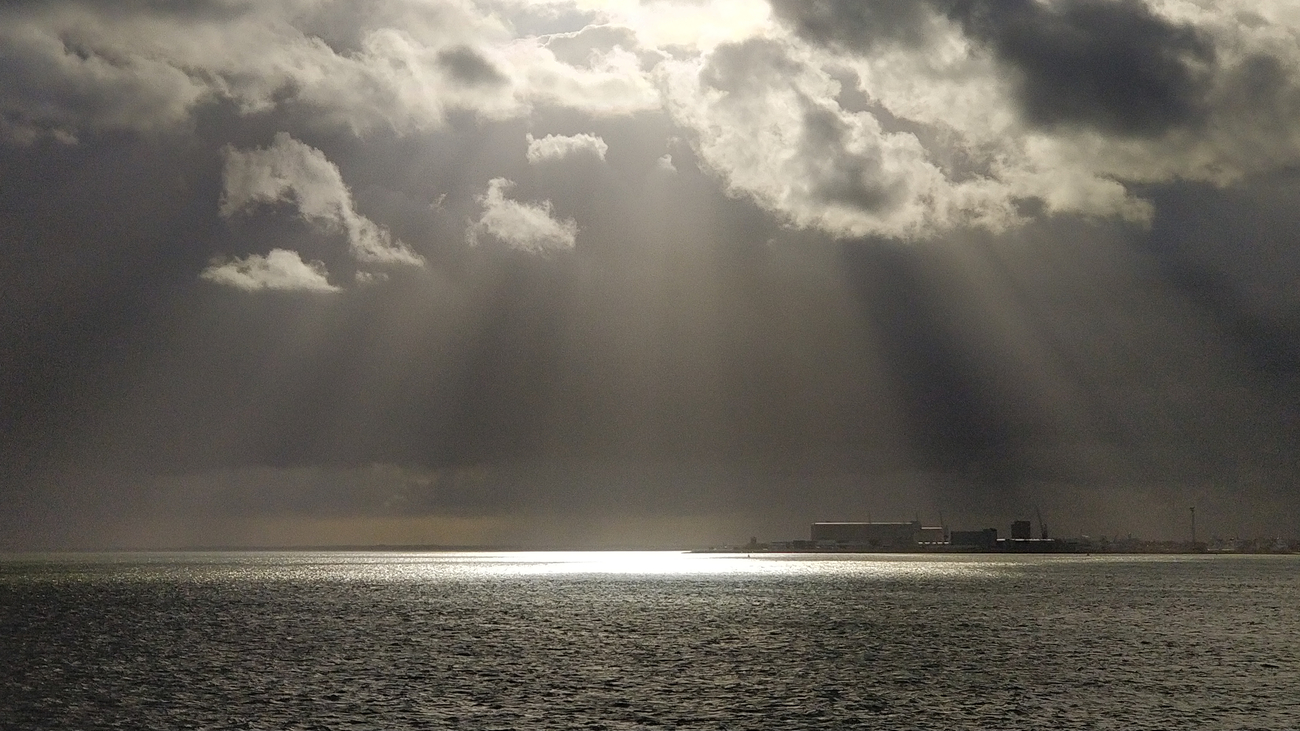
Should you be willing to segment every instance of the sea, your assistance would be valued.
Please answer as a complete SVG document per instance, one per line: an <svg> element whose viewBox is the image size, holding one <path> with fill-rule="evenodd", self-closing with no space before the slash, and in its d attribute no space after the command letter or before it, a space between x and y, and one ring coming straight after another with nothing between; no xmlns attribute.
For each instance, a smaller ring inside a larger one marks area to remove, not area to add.
<svg viewBox="0 0 1300 731"><path fill-rule="evenodd" d="M1300 556L705 554L670 552L190 552L0 556L0 729L366 729L1300 729Z"/></svg>

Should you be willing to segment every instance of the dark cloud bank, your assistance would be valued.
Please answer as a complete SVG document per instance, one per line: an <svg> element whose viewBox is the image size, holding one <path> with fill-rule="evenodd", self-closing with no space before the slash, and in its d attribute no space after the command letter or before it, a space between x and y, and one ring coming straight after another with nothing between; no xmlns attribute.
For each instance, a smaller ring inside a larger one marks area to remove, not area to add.
<svg viewBox="0 0 1300 731"><path fill-rule="evenodd" d="M1066 0L1049 4L1031 0L888 0L878 3L861 3L850 0L773 0L774 11L807 39L856 51L887 43L922 46L938 19L955 20L970 40L988 49L1011 77L1025 119L1036 126L1085 125L1119 135L1157 135L1176 127L1196 124L1204 115L1213 76L1207 70L1216 61L1213 41L1190 24L1173 23L1156 15L1141 0Z"/></svg>
<svg viewBox="0 0 1300 731"><path fill-rule="evenodd" d="M424 124L400 116L361 131L353 108L320 101L302 81L280 80L255 104L236 67L171 76L176 67L115 55L111 32L46 52L33 6L10 4L0 14L28 24L0 35L0 109L8 139L0 148L0 548L383 542L665 546L798 537L815 518L938 519L972 527L1027 516L1036 504L1061 531L1179 536L1188 504L1219 533L1294 534L1300 514L1300 289L1300 180L1291 167L1249 172L1234 180L1136 180L1127 191L1153 205L1149 222L1045 211L1042 200L1016 196L1022 220L1010 228L960 227L903 241L797 226L712 158L706 136L670 108L601 110L522 88L527 70L510 66L456 14L428 19L427 66L436 82L465 95ZM1274 57L1225 61L1210 31L1161 17L1140 2L772 2L778 26L815 50L856 58L887 48L919 48L953 27L1006 75L1023 129L1153 144L1218 124L1227 75L1256 80L1240 91L1263 119L1288 103L1293 73ZM197 38L201 30L250 20L255 11L197 3L130 6L139 18L161 13ZM299 19L306 50L336 59L377 40L326 14ZM800 155L835 157L813 144L848 145L853 133L838 112L810 99ZM872 209L851 191L871 190L873 168L863 153L838 189L821 179L808 200ZM736 45L720 47L698 77L739 97L776 82L718 76ZM246 188L231 183L232 154L284 155L250 158ZM204 273L242 263L244 289ZM527 147L549 133L565 138L543 156ZM761 71L795 77L802 67L780 59ZM275 249L294 254L283 272L268 263ZM650 57L620 30L616 48ZM393 109L424 105L393 95Z"/></svg>

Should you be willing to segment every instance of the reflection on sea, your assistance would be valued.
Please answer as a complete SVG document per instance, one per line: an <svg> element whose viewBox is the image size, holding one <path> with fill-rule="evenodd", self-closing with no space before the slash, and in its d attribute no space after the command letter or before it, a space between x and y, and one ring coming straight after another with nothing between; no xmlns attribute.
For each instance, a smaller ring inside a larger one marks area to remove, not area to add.
<svg viewBox="0 0 1300 731"><path fill-rule="evenodd" d="M1025 564L1024 558L971 555L923 556L914 554L702 553L679 551L476 551L418 552L249 551L238 552L129 553L12 555L0 559L0 580L21 574L27 580L42 578L68 580L110 576L127 580L289 580L427 582L480 578L587 576L624 577L791 577L868 580L974 579L996 577Z"/></svg>
<svg viewBox="0 0 1300 731"><path fill-rule="evenodd" d="M594 552L526 552L483 554L455 559L466 561L478 573L496 576L568 575L689 576L811 576L868 578L873 577L936 577L989 576L1005 566L991 562L921 560L910 555L878 556L815 554L763 554L759 555L645 551L598 551Z"/></svg>

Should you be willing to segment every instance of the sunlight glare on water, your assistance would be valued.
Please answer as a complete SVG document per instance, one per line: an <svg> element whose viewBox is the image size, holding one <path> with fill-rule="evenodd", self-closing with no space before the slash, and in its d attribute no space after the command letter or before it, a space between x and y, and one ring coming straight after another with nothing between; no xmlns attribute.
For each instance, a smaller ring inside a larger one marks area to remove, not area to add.
<svg viewBox="0 0 1300 731"><path fill-rule="evenodd" d="M403 564L408 578L435 578L453 575L504 577L602 575L613 576L767 576L819 576L870 579L990 577L1005 572L1009 566L986 561L973 562L951 557L937 560L921 560L913 556L883 556L878 559L867 559L861 556L786 554L696 553L677 551L529 551L509 552L407 555L412 564Z"/></svg>
<svg viewBox="0 0 1300 731"><path fill-rule="evenodd" d="M990 579L1020 571L1023 562L1016 559L1001 560L965 555L927 556L913 554L697 553L681 551L504 551L496 552L274 552L158 554L79 554L72 570L60 556L30 557L34 565L62 566L61 570L44 578L65 580L84 571L89 577L109 568L119 580L199 583L264 580L366 582L412 584L489 579L564 577L759 578L795 578L867 581L901 581ZM27 575L27 580L40 580L41 573Z"/></svg>

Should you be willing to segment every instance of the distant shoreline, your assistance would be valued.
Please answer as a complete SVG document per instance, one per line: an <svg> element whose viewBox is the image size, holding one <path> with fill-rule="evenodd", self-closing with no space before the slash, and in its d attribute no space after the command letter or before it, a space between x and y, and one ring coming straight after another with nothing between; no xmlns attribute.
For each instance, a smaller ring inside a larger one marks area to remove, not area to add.
<svg viewBox="0 0 1300 731"><path fill-rule="evenodd" d="M1209 556L1232 555L1298 555L1300 551L1290 550L1258 550L1246 551L1224 550L1146 550L1136 549L1128 550L1073 548L1033 549L972 548L966 547L910 550L857 548L845 549L832 548L816 549L752 549L744 547L726 547L722 548L696 549L691 553L797 554L920 555L953 555L976 554L1017 555L1204 555Z"/></svg>
<svg viewBox="0 0 1300 731"><path fill-rule="evenodd" d="M654 548L632 547L594 549L574 547L528 548L516 546L463 546L428 544L400 545L370 545L278 546L224 546L148 548L0 549L0 557L59 554L80 555L106 554L233 553L537 553L671 552L700 554L791 555L965 555L969 554L1020 555L1195 555L1214 556L1237 555L1300 555L1300 551L1285 550L1128 549L1073 547L1034 548L928 547L914 550L876 549L862 547L842 548L780 548L737 546L698 548Z"/></svg>

